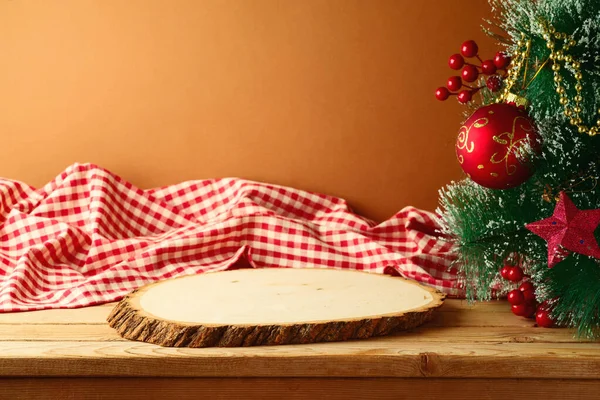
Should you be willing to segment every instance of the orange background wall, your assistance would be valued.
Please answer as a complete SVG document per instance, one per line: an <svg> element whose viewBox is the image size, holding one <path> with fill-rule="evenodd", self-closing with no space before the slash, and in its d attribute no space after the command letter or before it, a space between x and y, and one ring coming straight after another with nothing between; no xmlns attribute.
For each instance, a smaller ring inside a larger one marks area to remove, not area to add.
<svg viewBox="0 0 600 400"><path fill-rule="evenodd" d="M435 209L438 188L461 174L452 149L461 115L455 100L439 104L432 94L452 73L445 61L467 39L482 40L481 19L489 11L485 0L4 0L0 1L0 176L22 180L39 187L74 162L94 162L145 188L193 179L236 176L346 197L358 212L381 221L406 205ZM484 55L492 56L494 48L482 45Z"/></svg>

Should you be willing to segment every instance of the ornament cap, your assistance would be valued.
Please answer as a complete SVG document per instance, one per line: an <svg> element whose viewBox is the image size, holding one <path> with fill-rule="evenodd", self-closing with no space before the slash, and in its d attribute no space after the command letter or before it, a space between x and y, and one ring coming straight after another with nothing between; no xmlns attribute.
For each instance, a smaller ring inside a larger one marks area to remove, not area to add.
<svg viewBox="0 0 600 400"><path fill-rule="evenodd" d="M517 95L513 93L508 93L505 99L507 104L513 104L520 108L527 108L529 105L529 101L525 98Z"/></svg>

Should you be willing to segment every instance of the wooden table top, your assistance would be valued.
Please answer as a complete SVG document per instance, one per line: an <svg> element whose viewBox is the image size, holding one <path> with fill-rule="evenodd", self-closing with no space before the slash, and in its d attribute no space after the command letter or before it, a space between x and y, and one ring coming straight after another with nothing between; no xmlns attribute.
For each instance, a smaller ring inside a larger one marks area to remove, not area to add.
<svg viewBox="0 0 600 400"><path fill-rule="evenodd" d="M600 343L574 339L573 331L565 329L547 329L535 327L533 321L515 317L505 301L478 304L472 307L464 301L447 300L431 322L415 330L392 336L358 341L319 344L240 348L208 348L204 349L168 348L123 339L104 322L113 304L74 310L53 310L0 315L0 377L109 377L312 377L357 378L390 377L413 378L422 377L449 378L545 378L600 379Z"/></svg>

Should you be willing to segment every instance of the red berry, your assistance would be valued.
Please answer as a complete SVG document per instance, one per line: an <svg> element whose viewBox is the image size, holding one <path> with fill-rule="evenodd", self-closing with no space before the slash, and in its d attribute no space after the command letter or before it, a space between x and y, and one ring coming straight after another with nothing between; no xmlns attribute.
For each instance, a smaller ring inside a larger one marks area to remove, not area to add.
<svg viewBox="0 0 600 400"><path fill-rule="evenodd" d="M512 282L518 282L522 280L524 275L523 271L520 267L516 266L513 266L508 273L508 275L507 279Z"/></svg>
<svg viewBox="0 0 600 400"><path fill-rule="evenodd" d="M494 75L487 78L486 84L489 90L493 91L491 92L496 92L500 90L502 85L502 79L499 75Z"/></svg>
<svg viewBox="0 0 600 400"><path fill-rule="evenodd" d="M493 60L486 60L484 61L483 61L481 66L482 68L482 72L486 75L492 75L496 73L497 68L495 65Z"/></svg>
<svg viewBox="0 0 600 400"><path fill-rule="evenodd" d="M537 325L541 327L548 328L550 328L554 326L554 322L550 317L550 311L540 306L537 311L535 316Z"/></svg>
<svg viewBox="0 0 600 400"><path fill-rule="evenodd" d="M521 284L518 289L521 291L533 291L536 289L531 281L526 281Z"/></svg>
<svg viewBox="0 0 600 400"><path fill-rule="evenodd" d="M520 303L522 304L511 305L511 309L512 313L518 316L525 316L526 310L527 312L527 307L525 303Z"/></svg>
<svg viewBox="0 0 600 400"><path fill-rule="evenodd" d="M436 91L436 98L441 101L442 101L446 100L449 96L450 94L449 90L445 87L439 87Z"/></svg>
<svg viewBox="0 0 600 400"><path fill-rule="evenodd" d="M462 81L460 77L458 76L453 76L448 79L447 84L447 88L452 91L459 91L462 86Z"/></svg>
<svg viewBox="0 0 600 400"><path fill-rule="evenodd" d="M508 279L508 274L509 272L512 268L512 266L505 266L500 269L500 274L504 279Z"/></svg>
<svg viewBox="0 0 600 400"><path fill-rule="evenodd" d="M472 92L469 90L463 90L458 94L457 98L460 103L464 104L468 102L472 99Z"/></svg>
<svg viewBox="0 0 600 400"><path fill-rule="evenodd" d="M518 290L519 292L523 294L524 300L526 303L531 304L535 304L536 300L535 292L532 290L526 290L522 291Z"/></svg>
<svg viewBox="0 0 600 400"><path fill-rule="evenodd" d="M471 65L465 65L463 69L461 74L463 79L464 80L468 82L472 82L476 81L479 75L479 72L475 66Z"/></svg>
<svg viewBox="0 0 600 400"><path fill-rule="evenodd" d="M478 46L475 41L471 40L468 40L463 43L461 47L461 54L465 57L469 58L471 57L475 57L478 53Z"/></svg>
<svg viewBox="0 0 600 400"><path fill-rule="evenodd" d="M463 57L459 54L454 54L449 58L448 63L450 68L454 70L459 70L463 67L464 63L465 62Z"/></svg>
<svg viewBox="0 0 600 400"><path fill-rule="evenodd" d="M510 64L511 60L510 56L509 56L502 52L497 52L494 59L494 63L497 69L505 69Z"/></svg>
<svg viewBox="0 0 600 400"><path fill-rule="evenodd" d="M517 305L521 304L525 302L525 298L524 297L523 292L522 292L518 290L513 290L508 293L507 297L508 301L511 305Z"/></svg>
<svg viewBox="0 0 600 400"><path fill-rule="evenodd" d="M538 306L538 310L542 309L547 310L551 309L550 308L549 300L547 300L543 302Z"/></svg>
<svg viewBox="0 0 600 400"><path fill-rule="evenodd" d="M526 318L531 318L535 316L536 310L535 304L527 303L525 303L525 308L524 312L522 316Z"/></svg>

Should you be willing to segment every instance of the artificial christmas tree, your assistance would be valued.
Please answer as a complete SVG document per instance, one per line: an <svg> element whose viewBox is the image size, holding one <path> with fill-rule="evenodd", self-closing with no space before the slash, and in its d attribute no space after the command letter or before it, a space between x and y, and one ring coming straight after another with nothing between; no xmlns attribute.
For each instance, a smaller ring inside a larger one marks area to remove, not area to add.
<svg viewBox="0 0 600 400"><path fill-rule="evenodd" d="M458 157L475 156L479 147L507 144L504 159L511 159L512 170L505 170L504 184L495 184L490 167L479 160L468 167L479 174L449 185L441 191L440 212L444 232L456 242L458 255L457 264L464 276L467 296L472 299L485 299L509 293L513 311L517 315L536 318L539 326L563 325L576 327L580 336L595 338L600 336L600 257L598 217L600 213L600 87L600 0L490 0L497 20L490 23L502 29L503 34L493 34L505 48L494 60L494 66L484 61L477 72L495 74L473 86L464 98L480 93L484 105L476 113L491 105L511 107L526 115L536 133L517 143L517 136L526 137L514 115L502 116L503 125L488 131L477 140L465 143L473 150L458 153ZM448 65L455 69L463 68L464 60L453 55ZM468 118L458 137L465 142L464 130L476 129ZM439 89L435 94L441 101L452 94ZM497 156L492 155L488 160L493 164ZM462 76L475 74L464 70Z"/></svg>

